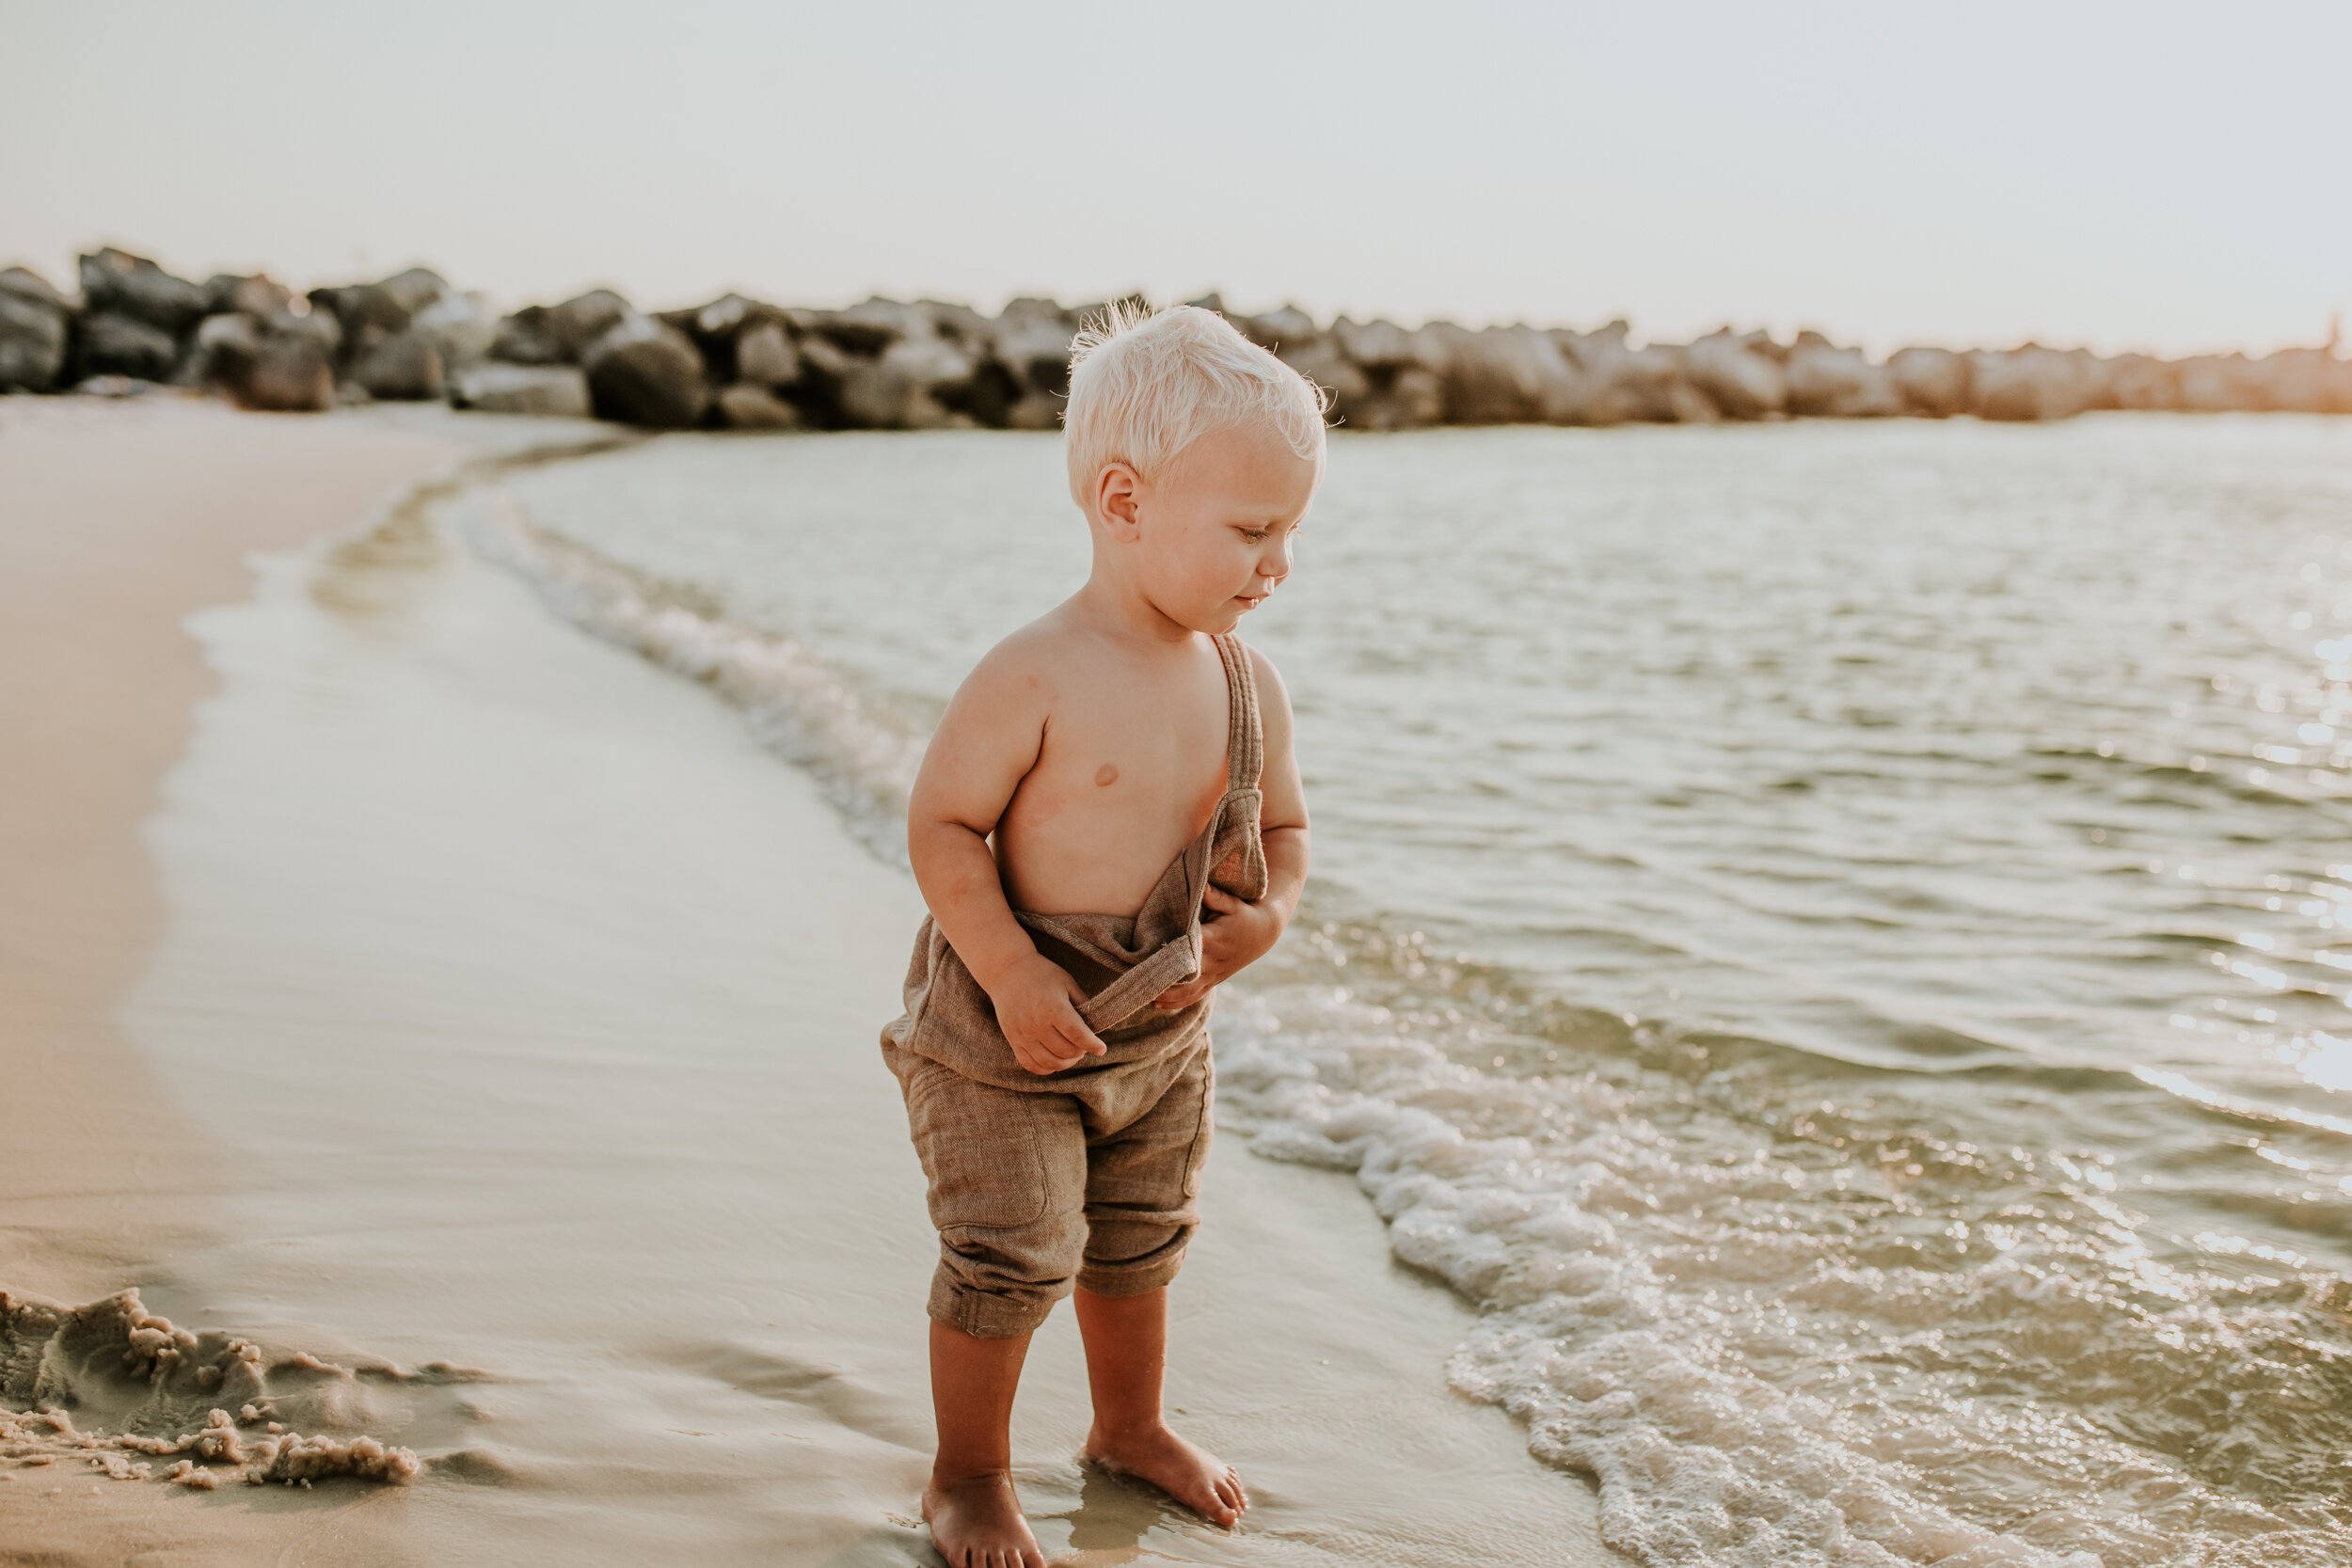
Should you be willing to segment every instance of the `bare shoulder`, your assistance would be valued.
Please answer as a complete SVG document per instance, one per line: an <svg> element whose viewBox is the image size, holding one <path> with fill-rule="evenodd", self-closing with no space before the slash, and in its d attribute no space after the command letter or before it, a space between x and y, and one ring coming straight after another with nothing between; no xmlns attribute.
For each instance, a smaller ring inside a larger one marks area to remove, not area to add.
<svg viewBox="0 0 2352 1568"><path fill-rule="evenodd" d="M1248 653L1263 716L1276 718L1287 728L1291 715L1287 689L1276 666L1269 657L1254 645L1245 642L1243 646Z"/></svg>
<svg viewBox="0 0 2352 1568"><path fill-rule="evenodd" d="M1023 777L1038 763L1055 694L1052 682L1053 638L1041 638L1035 622L1002 638L978 658L954 692L926 751L910 796L912 816L958 821L982 833L992 831Z"/></svg>

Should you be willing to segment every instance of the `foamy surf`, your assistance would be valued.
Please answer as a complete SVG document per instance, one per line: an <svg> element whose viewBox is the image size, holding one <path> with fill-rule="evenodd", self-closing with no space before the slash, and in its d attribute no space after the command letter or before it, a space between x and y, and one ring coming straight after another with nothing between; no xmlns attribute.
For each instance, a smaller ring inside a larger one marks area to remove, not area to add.
<svg viewBox="0 0 2352 1568"><path fill-rule="evenodd" d="M905 866L904 801L921 759L924 741L873 719L843 673L789 636L755 630L730 621L691 588L651 580L538 524L514 496L492 481L467 491L448 503L448 519L471 548L522 575L559 615L690 679L705 683L744 712L755 734L782 757L810 772L856 836L884 861Z"/></svg>
<svg viewBox="0 0 2352 1568"><path fill-rule="evenodd" d="M2317 1269L2237 1274L2157 1258L2098 1164L1959 1142L1899 1106L1754 1105L1754 1120L1708 1105L1705 1092L1655 1069L1597 1068L1575 1047L1413 1005L1358 963L1343 984L1326 971L1220 995L1220 1117L1267 1156L1351 1171L1380 1212L1397 1257L1445 1280L1481 1313L1446 1370L1454 1387L1518 1417L1535 1457L1599 1483L1607 1543L1646 1563L1711 1568L2319 1568L2352 1557L2352 1536L2335 1517L2352 1476L2342 1455L2352 1435L2352 1287ZM1667 1030L1633 1023L1629 1053L1665 1060L1678 1048ZM1769 1136L1781 1113L1814 1137ZM1358 928L1359 945L1413 945Z"/></svg>

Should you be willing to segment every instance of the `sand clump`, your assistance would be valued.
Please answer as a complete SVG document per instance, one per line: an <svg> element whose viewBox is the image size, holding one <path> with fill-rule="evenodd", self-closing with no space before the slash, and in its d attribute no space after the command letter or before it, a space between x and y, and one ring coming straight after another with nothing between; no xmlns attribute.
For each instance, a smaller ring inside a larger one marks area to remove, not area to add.
<svg viewBox="0 0 2352 1568"><path fill-rule="evenodd" d="M331 1476L405 1484L422 1469L415 1451L363 1434L294 1429L342 1426L369 1408L360 1381L448 1381L449 1376L407 1373L390 1366L355 1370L300 1352L272 1360L255 1341L218 1331L192 1332L147 1310L134 1288L78 1307L0 1290L0 1476L79 1460L95 1472L121 1481L154 1480L208 1490L227 1480L305 1486Z"/></svg>

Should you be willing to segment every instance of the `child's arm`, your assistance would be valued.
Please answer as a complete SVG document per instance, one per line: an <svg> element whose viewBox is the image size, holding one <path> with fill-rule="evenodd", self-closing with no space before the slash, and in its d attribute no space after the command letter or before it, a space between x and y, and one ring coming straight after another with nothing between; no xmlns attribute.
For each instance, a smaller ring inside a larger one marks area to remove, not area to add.
<svg viewBox="0 0 2352 1568"><path fill-rule="evenodd" d="M1261 778L1261 833L1268 873L1266 893L1257 901L1240 899L1211 881L1205 890L1202 971L1196 978L1170 988L1154 1001L1162 1008L1183 1007L1272 949L1293 917L1302 895L1310 858L1309 819L1295 752L1293 718L1285 689L1272 662L1253 646L1248 650L1259 691L1263 763Z"/></svg>
<svg viewBox="0 0 2352 1568"><path fill-rule="evenodd" d="M1013 637L990 649L958 689L927 749L910 795L907 827L910 861L935 924L995 1006L998 1024L1025 1069L1041 1073L1060 1069L1106 1049L1076 1012L1087 994L1073 975L1041 953L1010 910L988 840L1019 784L1039 759L1050 704L1045 683Z"/></svg>

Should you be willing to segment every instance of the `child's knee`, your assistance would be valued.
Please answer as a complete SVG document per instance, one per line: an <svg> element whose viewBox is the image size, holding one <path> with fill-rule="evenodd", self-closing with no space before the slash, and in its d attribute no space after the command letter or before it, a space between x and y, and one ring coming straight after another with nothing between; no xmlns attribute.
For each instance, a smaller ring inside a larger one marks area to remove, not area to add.
<svg viewBox="0 0 2352 1568"><path fill-rule="evenodd" d="M1048 1315L1054 1303L1072 1291L1085 1245L1084 1151L1073 1111L1051 1096L1006 1090L972 1080L936 1062L911 1061L903 1077L913 1138L929 1180L928 1206L942 1244L927 1307L932 1318L984 1338L1007 1337L1032 1329Z"/></svg>

